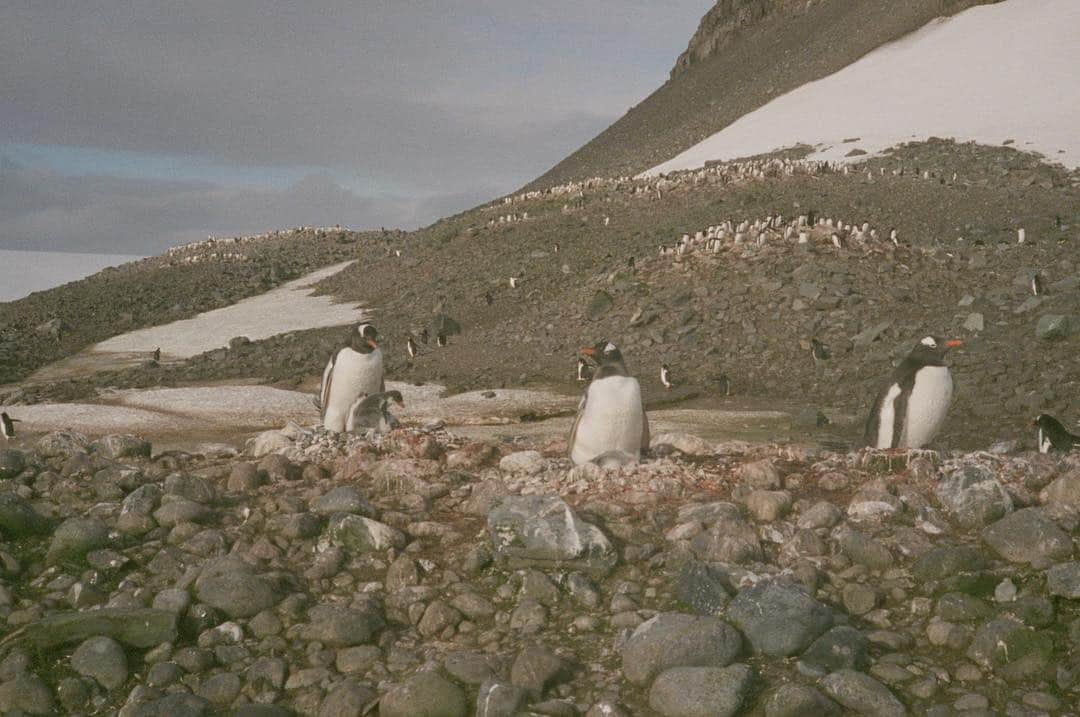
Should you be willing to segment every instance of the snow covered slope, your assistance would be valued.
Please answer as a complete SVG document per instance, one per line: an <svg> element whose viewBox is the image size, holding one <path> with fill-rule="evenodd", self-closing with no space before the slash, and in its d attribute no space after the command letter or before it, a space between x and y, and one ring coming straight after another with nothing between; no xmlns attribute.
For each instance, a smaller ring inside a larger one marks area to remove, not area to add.
<svg viewBox="0 0 1080 717"><path fill-rule="evenodd" d="M1080 0L1007 0L1003 3L975 7L952 17L939 19L898 41L878 49L840 71L781 96L664 163L647 170L644 175L701 167L705 162L751 156L802 143L817 147L815 158L837 159L856 147L872 153L900 143L935 136L995 145L1012 138L1018 148L1040 152L1050 160L1075 168L1080 161Z"/></svg>

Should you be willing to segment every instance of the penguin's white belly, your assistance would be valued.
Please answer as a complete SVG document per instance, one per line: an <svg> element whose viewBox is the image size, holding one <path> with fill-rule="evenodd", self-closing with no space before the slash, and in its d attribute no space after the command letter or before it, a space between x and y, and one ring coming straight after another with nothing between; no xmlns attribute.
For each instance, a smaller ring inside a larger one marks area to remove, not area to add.
<svg viewBox="0 0 1080 717"><path fill-rule="evenodd" d="M612 451L622 451L636 458L640 457L643 426L641 393L638 381L632 377L613 376L593 381L588 390L584 408L577 427L571 458L575 464L585 463L604 453Z"/></svg>
<svg viewBox="0 0 1080 717"><path fill-rule="evenodd" d="M953 387L950 371L946 366L925 366L916 373L915 380L907 405L906 418L900 440L900 447L919 448L931 442L941 428L951 403Z"/></svg>
<svg viewBox="0 0 1080 717"><path fill-rule="evenodd" d="M350 410L357 397L363 394L373 394L381 391L383 383L383 370L381 350L377 349L368 354L361 354L347 347L339 351L331 373L329 395L325 398L323 424L329 431L344 432Z"/></svg>

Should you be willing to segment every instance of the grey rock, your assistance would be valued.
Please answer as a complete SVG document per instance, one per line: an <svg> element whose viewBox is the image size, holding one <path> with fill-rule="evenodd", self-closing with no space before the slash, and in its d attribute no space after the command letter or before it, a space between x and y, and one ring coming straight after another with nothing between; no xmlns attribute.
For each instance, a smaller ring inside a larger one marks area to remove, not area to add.
<svg viewBox="0 0 1080 717"><path fill-rule="evenodd" d="M408 678L402 683L390 689L381 699L379 705L379 717L465 717L468 711L466 696L461 689L433 672L421 671Z"/></svg>
<svg viewBox="0 0 1080 717"><path fill-rule="evenodd" d="M835 530L834 536L842 552L854 562L858 563L872 570L884 570L890 568L894 561L892 554L885 545L876 539L862 532L843 526Z"/></svg>
<svg viewBox="0 0 1080 717"><path fill-rule="evenodd" d="M812 643L802 656L798 664L802 673L818 677L840 669L865 670L870 665L869 652L869 641L856 629L846 626L838 626L832 628Z"/></svg>
<svg viewBox="0 0 1080 717"><path fill-rule="evenodd" d="M593 296L586 309L586 314L589 320L595 321L604 316L614 305L614 300L611 295L604 291L597 291Z"/></svg>
<svg viewBox="0 0 1080 717"><path fill-rule="evenodd" d="M48 521L42 516L25 500L17 494L10 492L0 493L0 528L3 532L4 539L20 538L35 534L45 533L48 529Z"/></svg>
<svg viewBox="0 0 1080 717"><path fill-rule="evenodd" d="M691 548L695 555L706 562L713 562L742 564L762 560L764 556L757 530L754 525L737 516L720 517L707 531L698 534L691 540Z"/></svg>
<svg viewBox="0 0 1080 717"><path fill-rule="evenodd" d="M664 670L675 667L724 667L733 662L742 652L742 638L732 626L714 617L686 615L679 613L660 613L637 627L620 651L623 673L628 680L637 684L644 684Z"/></svg>
<svg viewBox="0 0 1080 717"><path fill-rule="evenodd" d="M524 688L508 683L495 680L488 680L481 685L478 696L475 717L515 717L528 701L528 693Z"/></svg>
<svg viewBox="0 0 1080 717"><path fill-rule="evenodd" d="M932 549L918 558L912 565L912 572L916 578L923 581L934 580L941 580L958 574L981 571L987 567L987 561L982 551L970 546L960 546L944 545Z"/></svg>
<svg viewBox="0 0 1080 717"><path fill-rule="evenodd" d="M251 617L277 603L279 598L270 582L262 577L255 575L249 565L235 556L227 556L207 561L195 583L196 594L199 600L224 612L232 618Z"/></svg>
<svg viewBox="0 0 1080 717"><path fill-rule="evenodd" d="M962 327L966 330L974 332L980 332L984 330L984 317L982 313L974 312L967 316Z"/></svg>
<svg viewBox="0 0 1080 717"><path fill-rule="evenodd" d="M983 540L1002 557L1010 562L1030 564L1034 567L1042 567L1069 558L1073 549L1072 540L1045 513L1042 508L1025 508L1011 513L984 529L982 533Z"/></svg>
<svg viewBox="0 0 1080 717"><path fill-rule="evenodd" d="M829 717L839 714L840 710L838 706L813 687L793 683L789 683L781 686L766 699L764 707L765 717Z"/></svg>
<svg viewBox="0 0 1080 717"><path fill-rule="evenodd" d="M546 646L538 644L528 644L520 651L511 668L511 683L527 690L534 699L538 699L563 676L568 672L568 665L566 661Z"/></svg>
<svg viewBox="0 0 1080 717"><path fill-rule="evenodd" d="M907 713L906 708L887 687L871 677L855 670L845 669L833 673L825 677L821 682L822 687L829 696L843 706L859 714L869 717L904 717Z"/></svg>
<svg viewBox="0 0 1080 717"><path fill-rule="evenodd" d="M406 538L402 532L388 525L360 515L340 513L336 513L330 517L328 534L332 543L358 553L375 551L380 552L392 548L400 549L405 546Z"/></svg>
<svg viewBox="0 0 1080 717"><path fill-rule="evenodd" d="M666 670L657 677L649 692L649 706L664 717L729 717L738 713L752 686L754 673L748 665L736 664L726 667L677 667Z"/></svg>
<svg viewBox="0 0 1080 717"><path fill-rule="evenodd" d="M1041 340L1051 341L1055 341L1063 339L1071 335L1075 329L1073 323L1068 316L1057 314L1043 314L1038 321L1035 330L1036 337Z"/></svg>
<svg viewBox="0 0 1080 717"><path fill-rule="evenodd" d="M554 496L507 496L488 514L487 521L496 559L511 567L549 567L560 566L579 569L594 574L608 574L619 559L615 548L599 528L583 520L562 500Z"/></svg>
<svg viewBox="0 0 1080 717"><path fill-rule="evenodd" d="M317 514L325 516L337 513L356 514L370 517L374 516L374 510L367 500L356 488L349 486L338 486L311 501L309 506L311 511Z"/></svg>
<svg viewBox="0 0 1080 717"><path fill-rule="evenodd" d="M51 563L82 560L88 552L104 547L108 542L108 529L104 522L96 518L71 518L60 525L54 533L53 537L48 550L47 561Z"/></svg>
<svg viewBox="0 0 1080 717"><path fill-rule="evenodd" d="M887 320L871 326L865 329L853 337L852 341L856 348L863 348L868 346L882 336L887 329L891 326L891 320Z"/></svg>
<svg viewBox="0 0 1080 717"><path fill-rule="evenodd" d="M161 501L161 506L152 514L156 521L164 527L172 527L180 523L193 522L200 522L208 516L210 511L205 505L180 496L170 495L163 495Z"/></svg>
<svg viewBox="0 0 1080 717"><path fill-rule="evenodd" d="M306 639L322 642L333 647L344 647L371 643L384 624L384 619L380 610L373 604L369 604L365 609L345 607L336 605L316 605L310 609L308 615L309 623L304 632Z"/></svg>
<svg viewBox="0 0 1080 717"><path fill-rule="evenodd" d="M126 655L121 645L110 637L98 636L87 639L73 653L71 659L71 668L79 674L94 679L107 690L115 689L126 682L129 674Z"/></svg>
<svg viewBox="0 0 1080 717"><path fill-rule="evenodd" d="M982 527L1000 518L1013 509L1013 503L1005 489L989 469L984 466L968 464L960 467L943 478L936 489L936 495L948 514L962 526L969 528Z"/></svg>
<svg viewBox="0 0 1080 717"><path fill-rule="evenodd" d="M55 713L55 705L51 691L41 679L32 673L20 673L0 686L0 712L7 714L16 714L23 713L35 715L50 715Z"/></svg>
<svg viewBox="0 0 1080 717"><path fill-rule="evenodd" d="M992 670L1007 681L1013 682L1049 676L1055 663L1054 648L1054 639L1051 633L1036 630L1011 617L1003 617L991 621L979 627L966 653L969 659L986 669Z"/></svg>
<svg viewBox="0 0 1080 717"><path fill-rule="evenodd" d="M211 705L206 699L186 692L176 692L164 697L143 703L130 712L131 717L203 717L210 713Z"/></svg>
<svg viewBox="0 0 1080 717"><path fill-rule="evenodd" d="M364 714L366 708L376 700L378 695L374 690L351 680L345 680L336 684L328 693L319 708L318 717L351 717Z"/></svg>
<svg viewBox="0 0 1080 717"><path fill-rule="evenodd" d="M771 459L763 459L739 465L735 471L735 477L741 485L748 489L777 490L782 487L782 480L778 470Z"/></svg>
<svg viewBox="0 0 1080 717"><path fill-rule="evenodd" d="M502 471L512 473L523 473L527 475L534 475L542 472L545 466L545 461L542 455L538 451L532 450L518 451L505 456L500 460L499 467Z"/></svg>
<svg viewBox="0 0 1080 717"><path fill-rule="evenodd" d="M130 434L109 434L95 441L90 445L90 449L106 458L112 459L131 458L150 458L152 447L150 442Z"/></svg>
<svg viewBox="0 0 1080 717"><path fill-rule="evenodd" d="M800 587L773 580L764 580L753 586L740 591L728 606L728 617L744 634L756 652L773 657L789 656L802 651L833 624L833 615L829 609L810 596Z"/></svg>
<svg viewBox="0 0 1080 717"><path fill-rule="evenodd" d="M1046 571L1047 589L1051 595L1072 599L1080 599L1080 562L1069 562L1055 565Z"/></svg>
<svg viewBox="0 0 1080 717"><path fill-rule="evenodd" d="M211 483L199 477L181 473L173 473L166 477L164 485L164 493L168 495L176 495L198 503L212 503L216 497L216 491Z"/></svg>
<svg viewBox="0 0 1080 717"><path fill-rule="evenodd" d="M433 600L426 608L417 626L418 631L426 638L434 638L440 635L448 628L456 627L462 620L463 616L459 611L440 600Z"/></svg>
<svg viewBox="0 0 1080 717"><path fill-rule="evenodd" d="M394 593L401 589L421 584L420 573L416 561L408 555L403 554L390 564L385 577L385 585L388 593Z"/></svg>
<svg viewBox="0 0 1080 717"><path fill-rule="evenodd" d="M1080 470L1073 471L1056 479L1040 492L1039 498L1042 503L1048 506L1062 507L1080 513Z"/></svg>
<svg viewBox="0 0 1080 717"><path fill-rule="evenodd" d="M35 446L37 453L46 458L61 456L67 456L73 453L86 450L90 442L84 435L73 432L52 432L40 438Z"/></svg>
<svg viewBox="0 0 1080 717"><path fill-rule="evenodd" d="M499 678L496 661L490 656L474 652L462 651L455 651L448 654L443 662L443 666L447 673L457 681L470 685L479 685Z"/></svg>
<svg viewBox="0 0 1080 717"><path fill-rule="evenodd" d="M232 703L238 695L242 686L240 678L237 674L230 672L225 672L212 675L203 680L197 689L196 694L218 707L226 707Z"/></svg>
<svg viewBox="0 0 1080 717"><path fill-rule="evenodd" d="M22 451L14 449L4 448L0 450L0 480L9 480L16 477L25 469L26 465L25 455Z"/></svg>
<svg viewBox="0 0 1080 717"><path fill-rule="evenodd" d="M727 573L721 569L691 558L683 562L675 581L676 595L680 602L687 606L694 614L712 616L720 614L729 601L735 590Z"/></svg>
<svg viewBox="0 0 1080 717"><path fill-rule="evenodd" d="M21 637L24 642L43 650L100 635L111 637L128 646L140 648L148 648L177 638L177 616L169 611L141 608L103 608L88 611L56 613L48 615L22 628Z"/></svg>
<svg viewBox="0 0 1080 717"><path fill-rule="evenodd" d="M255 464L242 462L234 464L232 468L226 483L226 490L230 493L243 493L255 490L262 484L263 478Z"/></svg>

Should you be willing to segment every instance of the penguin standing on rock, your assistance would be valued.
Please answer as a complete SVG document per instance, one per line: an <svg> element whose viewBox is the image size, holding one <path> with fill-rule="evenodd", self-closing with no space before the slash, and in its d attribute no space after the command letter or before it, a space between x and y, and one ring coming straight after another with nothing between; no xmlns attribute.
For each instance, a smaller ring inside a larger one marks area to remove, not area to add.
<svg viewBox="0 0 1080 717"><path fill-rule="evenodd" d="M595 374L579 406L568 443L570 458L576 466L594 461L604 465L623 465L638 462L642 453L648 449L650 439L648 423L639 382L629 375L620 351L613 343L603 339L594 347L582 349L581 353L597 362Z"/></svg>
<svg viewBox="0 0 1080 717"><path fill-rule="evenodd" d="M1047 414L1040 414L1032 421L1032 425L1037 429L1038 448L1040 453L1048 453L1052 451L1066 452L1080 448L1080 437L1071 433L1055 418Z"/></svg>
<svg viewBox="0 0 1080 717"><path fill-rule="evenodd" d="M577 381L581 382L588 381L590 372L588 365L584 358L580 357L577 359L576 376Z"/></svg>
<svg viewBox="0 0 1080 717"><path fill-rule="evenodd" d="M5 440L12 440L15 436L15 423L20 422L19 419L12 419L7 412L2 412L0 415L0 435L2 435Z"/></svg>
<svg viewBox="0 0 1080 717"><path fill-rule="evenodd" d="M812 337L810 341L812 358L813 358L815 364L821 361L829 360L830 354L827 349L816 337Z"/></svg>
<svg viewBox="0 0 1080 717"><path fill-rule="evenodd" d="M673 388L673 384L669 367L666 363L661 365L660 374L660 380L665 389L670 390Z"/></svg>
<svg viewBox="0 0 1080 717"><path fill-rule="evenodd" d="M407 338L406 347L408 355L410 359L415 359L418 354L418 348L416 343L411 336Z"/></svg>
<svg viewBox="0 0 1080 717"><path fill-rule="evenodd" d="M1031 289L1034 296L1042 296L1045 292L1041 276L1037 273L1032 275L1031 285Z"/></svg>
<svg viewBox="0 0 1080 717"><path fill-rule="evenodd" d="M945 362L945 355L949 348L960 346L964 342L957 340L943 341L935 336L925 336L912 350L896 369L889 384L879 393L866 422L864 437L868 444L879 449L898 448L921 448L934 439L944 421L952 400L953 384L949 369Z"/></svg>
<svg viewBox="0 0 1080 717"><path fill-rule="evenodd" d="M436 342L437 346L442 347L446 347L448 342L447 338L444 333L439 333L436 338Z"/></svg>
<svg viewBox="0 0 1080 717"><path fill-rule="evenodd" d="M345 345L336 351L329 361L323 375L319 404L321 408L323 425L330 431L344 432L351 407L361 395L370 395L383 392L385 388L383 372L383 357L376 341L377 332L373 324L363 323L350 332Z"/></svg>

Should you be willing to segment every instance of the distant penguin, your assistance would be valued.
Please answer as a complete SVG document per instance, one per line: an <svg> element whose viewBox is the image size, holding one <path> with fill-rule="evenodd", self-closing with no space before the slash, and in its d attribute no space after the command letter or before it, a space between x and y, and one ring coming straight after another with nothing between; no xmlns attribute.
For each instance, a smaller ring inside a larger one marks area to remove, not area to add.
<svg viewBox="0 0 1080 717"><path fill-rule="evenodd" d="M894 228L890 229L889 238L892 243L896 246L899 246L897 230Z"/></svg>
<svg viewBox="0 0 1080 717"><path fill-rule="evenodd" d="M512 289L517 288L520 284L520 278L515 276L511 276L509 280L509 284Z"/></svg>
<svg viewBox="0 0 1080 717"><path fill-rule="evenodd" d="M673 384L669 366L666 363L661 365L660 372L660 379L663 386L669 390L673 388Z"/></svg>
<svg viewBox="0 0 1080 717"><path fill-rule="evenodd" d="M427 327L425 327L420 331L419 337L422 343L426 345L429 341L429 332Z"/></svg>
<svg viewBox="0 0 1080 717"><path fill-rule="evenodd" d="M831 236L831 241L834 247L838 249L842 249L842 243L839 236L834 233Z"/></svg>
<svg viewBox="0 0 1080 717"><path fill-rule="evenodd" d="M587 388L578 409L568 443L568 452L574 464L579 465L598 459L608 461L619 455L624 462L636 462L649 445L649 429L640 386L637 380L629 375L619 349L611 342L603 339L594 347L582 349L582 353L598 363L593 379Z"/></svg>
<svg viewBox="0 0 1080 717"><path fill-rule="evenodd" d="M491 291L486 291L484 295L485 302L489 306L494 303L494 297ZM442 345L444 344L439 344Z"/></svg>
<svg viewBox="0 0 1080 717"><path fill-rule="evenodd" d="M345 345L336 351L329 361L324 371L319 401L321 407L323 424L329 431L344 432L350 408L361 394L371 395L384 392L383 357L376 341L377 332L373 324L363 323L350 331Z"/></svg>
<svg viewBox="0 0 1080 717"><path fill-rule="evenodd" d="M439 333L436 338L436 342L437 346L442 347L446 347L448 342L447 338L444 333Z"/></svg>
<svg viewBox="0 0 1080 717"><path fill-rule="evenodd" d="M153 362L160 362L161 358L161 351L160 347L154 349L153 356Z"/></svg>
<svg viewBox="0 0 1080 717"><path fill-rule="evenodd" d="M630 270L634 270L636 262L635 261L635 257L631 255L628 259L628 267Z"/></svg>
<svg viewBox="0 0 1080 717"><path fill-rule="evenodd" d="M406 347L408 355L410 359L415 359L418 354L418 348L416 343L411 336L407 338Z"/></svg>
<svg viewBox="0 0 1080 717"><path fill-rule="evenodd" d="M1039 274L1035 273L1032 277L1031 284L1031 289L1034 296L1040 296L1044 294L1044 288L1042 280Z"/></svg>
<svg viewBox="0 0 1080 717"><path fill-rule="evenodd" d="M587 381L589 378L589 367L584 358L578 357L576 369L576 380L580 382Z"/></svg>
<svg viewBox="0 0 1080 717"><path fill-rule="evenodd" d="M947 349L962 345L960 340L943 341L935 336L926 336L918 343L896 369L889 384L880 392L866 421L864 437L868 444L879 449L894 448L921 448L933 440L943 423L951 403L953 390L952 376L944 360Z"/></svg>
<svg viewBox="0 0 1080 717"><path fill-rule="evenodd" d="M815 336L810 339L811 353L815 364L829 359L830 355L827 349Z"/></svg>
<svg viewBox="0 0 1080 717"><path fill-rule="evenodd" d="M727 375L722 372L714 381L717 393L722 396L731 396L731 388L730 381Z"/></svg>
<svg viewBox="0 0 1080 717"><path fill-rule="evenodd" d="M6 441L15 438L16 432L14 424L21 421L18 419L13 419L7 412L2 412L0 415L0 436L1 434Z"/></svg>
<svg viewBox="0 0 1080 717"><path fill-rule="evenodd" d="M398 421L387 409L391 400L404 407L402 395L397 389L366 396L362 395L356 399L350 407L345 427L348 433L361 432L373 429L378 434L385 433L397 427Z"/></svg>
<svg viewBox="0 0 1080 717"><path fill-rule="evenodd" d="M1071 433L1055 418L1047 414L1040 414L1032 421L1032 425L1037 429L1038 448L1040 453L1048 453L1052 451L1068 452L1080 447L1080 437Z"/></svg>
<svg viewBox="0 0 1080 717"><path fill-rule="evenodd" d="M553 249L555 254L559 253L560 247L559 243L555 243Z"/></svg>
<svg viewBox="0 0 1080 717"><path fill-rule="evenodd" d="M1023 228L1018 228L1017 233L1018 243L1021 244L1025 243L1026 239L1026 230Z"/></svg>

